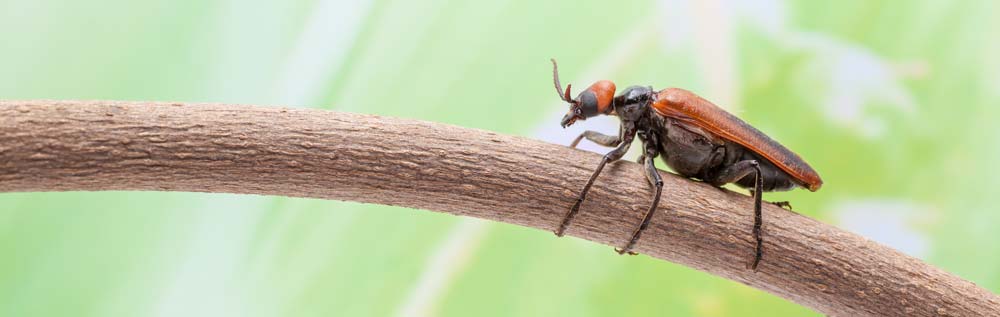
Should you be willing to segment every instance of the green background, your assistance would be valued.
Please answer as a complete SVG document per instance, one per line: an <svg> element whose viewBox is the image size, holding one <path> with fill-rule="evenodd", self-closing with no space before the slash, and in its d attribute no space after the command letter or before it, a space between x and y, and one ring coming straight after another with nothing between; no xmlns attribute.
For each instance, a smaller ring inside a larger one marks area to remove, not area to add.
<svg viewBox="0 0 1000 317"><path fill-rule="evenodd" d="M242 103L301 106L422 119L565 143L584 128L614 132L614 120L590 120L563 131L557 121L566 108L552 92L549 57L560 60L563 81L581 88L600 78L615 80L620 89L632 84L688 88L722 105L800 154L822 174L826 184L817 194L802 190L766 195L768 200L791 200L798 211L900 249L996 292L1000 289L1000 214L992 201L1000 192L1000 127L1000 36L1000 4L990 1L697 1L691 0L606 2L554 1L238 1L234 0L74 1L0 1L0 99L104 99ZM316 200L213 194L130 192L0 194L0 316L471 316L802 316L816 313L771 295L685 267L648 258L616 256L608 247L536 230L400 208Z"/></svg>

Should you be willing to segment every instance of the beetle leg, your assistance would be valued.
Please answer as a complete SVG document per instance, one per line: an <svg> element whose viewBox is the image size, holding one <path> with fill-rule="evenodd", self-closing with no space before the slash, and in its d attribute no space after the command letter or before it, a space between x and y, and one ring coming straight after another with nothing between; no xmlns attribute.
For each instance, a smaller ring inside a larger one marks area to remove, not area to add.
<svg viewBox="0 0 1000 317"><path fill-rule="evenodd" d="M745 177L754 171L754 166L758 165L757 160L746 160L737 162L725 168L713 177L707 180L707 182L718 187L722 186L729 183L733 183Z"/></svg>
<svg viewBox="0 0 1000 317"><path fill-rule="evenodd" d="M763 177L759 165L755 160L753 166L755 170L755 180L754 201L754 224L752 233L756 243L754 256L752 261L749 265L749 269L757 272L757 267L762 257L762 245L763 241L761 233L762 229L762 213L761 208L763 185Z"/></svg>
<svg viewBox="0 0 1000 317"><path fill-rule="evenodd" d="M618 143L616 148L604 155L601 161L581 191L575 203L566 214L558 228L554 232L556 236L563 236L571 221L578 212L581 205L594 182L607 163L619 160L628 150L635 136L636 130L632 124L628 124L627 126L623 126L622 132L622 138Z"/></svg>
<svg viewBox="0 0 1000 317"><path fill-rule="evenodd" d="M754 200L754 223L752 233L755 243L754 255L752 261L748 263L747 268L756 271L758 265L762 257L762 246L763 240L761 235L762 225L762 213L761 208L763 185L763 178L759 164L756 160L744 160L731 165L724 169L712 179L709 180L710 183L720 186L727 183L735 182L751 173L755 174L754 190L750 190Z"/></svg>
<svg viewBox="0 0 1000 317"><path fill-rule="evenodd" d="M590 141L603 146L609 147L613 147L618 146L621 141L619 137L615 136L607 135L595 131L587 130L574 139L574 140L569 147L576 148L579 142L584 138Z"/></svg>
<svg viewBox="0 0 1000 317"><path fill-rule="evenodd" d="M792 210L792 207L789 201L779 201L775 202L768 202L779 207L789 209L787 210Z"/></svg>
<svg viewBox="0 0 1000 317"><path fill-rule="evenodd" d="M631 250L640 238L642 233L648 226L657 207L662 193L663 181L654 164L657 153L655 148L647 147L644 164L647 179L651 185L655 188L655 192L653 196L652 204L646 212L640 225L633 233L628 243L623 248L615 250L620 254L627 253L631 255L638 254Z"/></svg>

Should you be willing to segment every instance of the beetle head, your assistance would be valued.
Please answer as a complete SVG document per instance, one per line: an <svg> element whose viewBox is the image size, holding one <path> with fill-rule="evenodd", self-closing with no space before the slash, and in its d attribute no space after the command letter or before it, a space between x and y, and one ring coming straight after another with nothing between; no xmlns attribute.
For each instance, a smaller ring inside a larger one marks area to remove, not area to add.
<svg viewBox="0 0 1000 317"><path fill-rule="evenodd" d="M564 128L570 126L578 120L584 120L591 117L602 114L610 114L613 109L612 104L613 96L616 88L613 82L606 80L601 80L593 84L585 90L580 93L576 98L570 98L571 94L571 85L568 85L564 92L558 77L558 70L556 61L552 58L554 83L557 93L561 99L570 104L570 108L568 112L562 119L561 124Z"/></svg>

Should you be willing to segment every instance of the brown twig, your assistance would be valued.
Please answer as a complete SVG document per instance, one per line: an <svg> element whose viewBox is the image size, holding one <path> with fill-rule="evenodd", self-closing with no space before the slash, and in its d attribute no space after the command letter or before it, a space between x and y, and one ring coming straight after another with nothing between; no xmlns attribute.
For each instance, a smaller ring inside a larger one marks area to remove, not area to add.
<svg viewBox="0 0 1000 317"><path fill-rule="evenodd" d="M528 139L421 121L336 112L233 105L87 101L0 101L0 192L134 190L217 192L321 198L403 206L494 220L547 230L555 228L600 157L595 154ZM985 289L872 241L773 206L764 207L764 257L756 274L744 267L752 249L752 199L663 172L665 186L658 213L635 249L642 254L679 263L755 287L828 314L858 316L969 316L1000 315L1000 299ZM602 174L567 234L616 247L627 241L651 197L639 165L618 161Z"/></svg>

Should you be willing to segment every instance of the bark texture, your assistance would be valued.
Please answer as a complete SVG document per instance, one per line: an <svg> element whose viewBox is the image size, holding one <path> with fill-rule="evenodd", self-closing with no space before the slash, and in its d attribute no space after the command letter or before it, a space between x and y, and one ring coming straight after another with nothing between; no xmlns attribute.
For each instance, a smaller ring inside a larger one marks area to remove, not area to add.
<svg viewBox="0 0 1000 317"><path fill-rule="evenodd" d="M92 101L0 101L0 192L129 190L234 193L319 198L410 207L511 223L551 231L556 227L601 157L596 154L520 137L427 122L337 112L238 105ZM757 274L744 268L752 251L752 199L663 172L665 186L656 216L634 250L643 254L678 263L755 287L834 316L1000 316L1000 298L983 288L885 246L770 204L764 207L764 256ZM650 189L638 164L620 161L605 168L567 234L618 248L625 243L651 200Z"/></svg>

